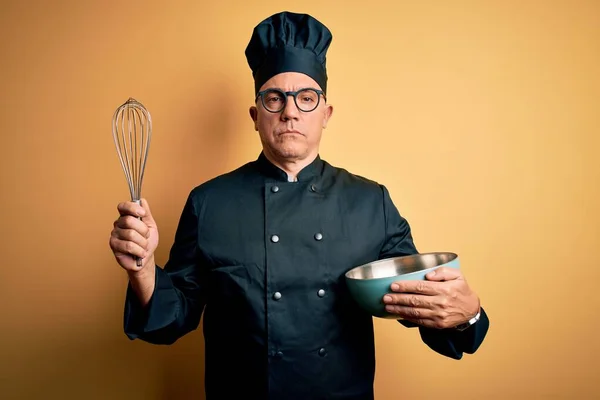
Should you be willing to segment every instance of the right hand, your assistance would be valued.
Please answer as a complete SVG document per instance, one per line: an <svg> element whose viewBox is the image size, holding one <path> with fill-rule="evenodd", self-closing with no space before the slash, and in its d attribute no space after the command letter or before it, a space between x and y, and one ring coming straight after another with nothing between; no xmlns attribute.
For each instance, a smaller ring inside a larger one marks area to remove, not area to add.
<svg viewBox="0 0 600 400"><path fill-rule="evenodd" d="M157 226L152 216L148 203L145 199L141 199L141 206L133 202L127 202L119 203L117 207L120 217L114 222L114 226L110 237L109 244L119 265L130 273L138 273L147 270L154 271L155 266L154 261L154 252L158 245L159 238ZM142 267L137 266L135 257L142 257ZM141 216L141 220L137 218Z"/></svg>

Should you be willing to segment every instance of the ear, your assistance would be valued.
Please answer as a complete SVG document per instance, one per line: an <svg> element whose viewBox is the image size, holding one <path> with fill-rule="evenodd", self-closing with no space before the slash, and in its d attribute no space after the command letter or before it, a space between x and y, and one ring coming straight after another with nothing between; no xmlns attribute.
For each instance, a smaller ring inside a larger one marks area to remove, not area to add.
<svg viewBox="0 0 600 400"><path fill-rule="evenodd" d="M256 106L251 106L249 109L249 113L254 123L254 127L255 131L258 131L258 111Z"/></svg>
<svg viewBox="0 0 600 400"><path fill-rule="evenodd" d="M323 117L323 121L322 126L324 130L327 126L327 124L333 113L333 107L331 104L327 104L325 108L325 111Z"/></svg>

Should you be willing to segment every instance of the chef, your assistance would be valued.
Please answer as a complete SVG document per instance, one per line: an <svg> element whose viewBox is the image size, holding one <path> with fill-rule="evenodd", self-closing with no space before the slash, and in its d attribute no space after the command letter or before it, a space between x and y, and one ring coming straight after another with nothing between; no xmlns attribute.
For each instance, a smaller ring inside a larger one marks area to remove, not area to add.
<svg viewBox="0 0 600 400"><path fill-rule="evenodd" d="M309 15L281 11L259 23L253 31L245 52L254 79L255 99L248 112L263 146L256 159L193 188L186 200L165 268L155 265L154 252L158 244L158 229L146 199L139 205L127 201L118 205L120 215L111 234L110 244L118 263L129 275L124 314L124 330L128 337L156 344L169 344L198 327L202 313L205 344L205 391L208 399L373 399L375 353L372 317L357 306L346 288L343 274L353 267L379 259L418 253L407 221L397 210L385 186L327 163L319 154L320 137L334 111L327 99L326 54L333 36L327 27ZM479 299L459 270L440 269L423 282L398 282L382 300L404 326L418 329L422 341L440 355L457 359L478 349L490 325ZM143 258L142 267L137 267L134 256Z"/></svg>

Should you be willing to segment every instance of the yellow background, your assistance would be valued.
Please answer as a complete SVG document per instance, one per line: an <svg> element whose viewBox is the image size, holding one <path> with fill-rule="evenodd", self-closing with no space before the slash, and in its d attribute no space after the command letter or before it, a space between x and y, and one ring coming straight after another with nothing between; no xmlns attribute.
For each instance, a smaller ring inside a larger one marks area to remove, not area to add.
<svg viewBox="0 0 600 400"><path fill-rule="evenodd" d="M336 107L320 148L323 159L387 185L398 208L411 224L420 251L458 251L468 281L480 296L492 320L489 335L477 354L457 362L435 354L422 343L417 333L390 321L376 321L377 358L376 399L481 399L598 398L599 359L598 320L599 168L600 88L600 3L596 1L300 1L276 2L190 1L3 1L0 10L0 178L0 203L2 274L0 281L0 397L7 399L203 399L203 339L197 330L170 347L128 341L121 329L126 277L114 260L107 243L118 204L129 196L112 141L110 121L114 110L132 95L151 111L155 126L142 194L150 201L161 234L156 262L164 265L186 195L193 186L257 157L261 147L247 111L253 100L253 83L243 52L254 26L266 16L285 9L314 15L332 29L334 39L328 55L329 100Z"/></svg>

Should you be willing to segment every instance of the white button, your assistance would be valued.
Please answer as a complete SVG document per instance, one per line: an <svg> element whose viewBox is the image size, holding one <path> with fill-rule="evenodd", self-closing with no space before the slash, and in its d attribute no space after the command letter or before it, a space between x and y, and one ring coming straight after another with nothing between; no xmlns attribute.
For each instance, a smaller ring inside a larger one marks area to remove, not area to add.
<svg viewBox="0 0 600 400"><path fill-rule="evenodd" d="M318 241L322 240L323 236L321 233L316 233L315 236L314 236L317 241Z"/></svg>
<svg viewBox="0 0 600 400"><path fill-rule="evenodd" d="M273 186L271 189L271 190L273 193L277 193L279 191L279 187L277 186Z"/></svg>
<svg viewBox="0 0 600 400"><path fill-rule="evenodd" d="M273 235L271 236L271 240L273 243L277 243L279 241L279 237L277 235Z"/></svg>
<svg viewBox="0 0 600 400"><path fill-rule="evenodd" d="M319 297L324 297L325 295L325 290L321 289L320 289L317 294L318 294Z"/></svg>
<svg viewBox="0 0 600 400"><path fill-rule="evenodd" d="M280 292L276 292L273 294L273 298L276 300L282 299L281 298L282 296Z"/></svg>

